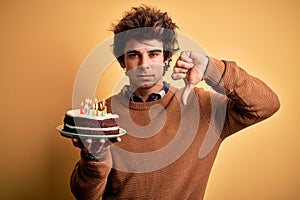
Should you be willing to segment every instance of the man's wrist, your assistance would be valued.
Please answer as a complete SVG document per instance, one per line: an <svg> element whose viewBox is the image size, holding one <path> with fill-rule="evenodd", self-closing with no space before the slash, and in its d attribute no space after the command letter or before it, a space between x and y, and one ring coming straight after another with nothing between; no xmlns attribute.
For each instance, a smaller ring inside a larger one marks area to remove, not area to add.
<svg viewBox="0 0 300 200"><path fill-rule="evenodd" d="M207 72L208 66L210 61L209 60L209 56L205 55L207 56L205 56L207 60L206 61L206 62L203 74L202 80L204 80L206 72Z"/></svg>
<svg viewBox="0 0 300 200"><path fill-rule="evenodd" d="M205 80L208 85L213 86L217 86L220 82L222 79L225 69L225 65L223 61L212 58L207 56L208 60L207 66L203 76L204 81Z"/></svg>
<svg viewBox="0 0 300 200"><path fill-rule="evenodd" d="M84 151L85 150L81 150L81 154L80 152L81 158L85 161L89 161L98 162L105 161L107 156L106 153L92 153L94 154Z"/></svg>

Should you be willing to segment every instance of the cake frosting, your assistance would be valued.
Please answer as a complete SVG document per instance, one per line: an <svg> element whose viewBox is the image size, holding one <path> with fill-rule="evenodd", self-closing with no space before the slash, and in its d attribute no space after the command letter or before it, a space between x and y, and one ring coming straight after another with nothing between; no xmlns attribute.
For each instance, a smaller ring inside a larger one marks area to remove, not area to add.
<svg viewBox="0 0 300 200"><path fill-rule="evenodd" d="M90 99L86 99L84 106L82 102L83 108L71 110L67 111L64 118L64 126L63 130L67 132L89 135L112 135L119 134L119 127L116 122L116 120L119 116L117 114L107 113L106 108L105 101L98 102L96 98L94 103Z"/></svg>
<svg viewBox="0 0 300 200"><path fill-rule="evenodd" d="M96 116L98 115L90 115L82 114L80 110L81 109L77 109L73 110L69 110L65 113L69 116L74 117L80 117L89 119L98 120L103 120L113 118L115 119L119 117L117 114L114 114L108 113L104 115Z"/></svg>

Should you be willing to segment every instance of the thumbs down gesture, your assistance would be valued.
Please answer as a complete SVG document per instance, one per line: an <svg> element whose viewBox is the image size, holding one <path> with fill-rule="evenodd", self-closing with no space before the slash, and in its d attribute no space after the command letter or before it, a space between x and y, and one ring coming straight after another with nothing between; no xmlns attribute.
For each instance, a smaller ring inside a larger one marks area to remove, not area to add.
<svg viewBox="0 0 300 200"><path fill-rule="evenodd" d="M204 73L206 70L208 63L208 57L202 54L196 52L190 51L182 51L180 55L175 64L174 69L172 76L174 80L184 79L185 85L185 87L182 96L182 101L184 105L186 105L189 94L198 83L203 80Z"/></svg>

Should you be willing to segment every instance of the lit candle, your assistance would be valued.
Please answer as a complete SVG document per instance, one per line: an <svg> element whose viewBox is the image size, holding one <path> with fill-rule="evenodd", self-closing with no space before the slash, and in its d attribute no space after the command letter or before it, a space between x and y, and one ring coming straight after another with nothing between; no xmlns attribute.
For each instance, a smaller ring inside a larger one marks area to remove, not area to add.
<svg viewBox="0 0 300 200"><path fill-rule="evenodd" d="M82 107L84 106L83 102L81 102L80 113L80 114L84 114L84 109Z"/></svg>
<svg viewBox="0 0 300 200"><path fill-rule="evenodd" d="M91 107L90 103L90 99L88 97L87 100L87 115L90 115Z"/></svg>
<svg viewBox="0 0 300 200"><path fill-rule="evenodd" d="M95 106L96 108L95 107L96 111L96 116L98 116L98 99L96 97L95 102Z"/></svg>
<svg viewBox="0 0 300 200"><path fill-rule="evenodd" d="M92 117L93 113L93 108L92 99L89 99L89 115L91 115Z"/></svg>
<svg viewBox="0 0 300 200"><path fill-rule="evenodd" d="M91 109L89 105L88 107L88 111L87 115L91 115L90 114Z"/></svg>
<svg viewBox="0 0 300 200"><path fill-rule="evenodd" d="M107 107L105 105L103 112L104 117L107 113Z"/></svg>
<svg viewBox="0 0 300 200"><path fill-rule="evenodd" d="M88 99L85 100L84 109L84 113L85 115L88 111Z"/></svg>
<svg viewBox="0 0 300 200"><path fill-rule="evenodd" d="M104 117L107 113L107 109L105 99L102 100L103 104L104 108L103 107L103 111Z"/></svg>
<svg viewBox="0 0 300 200"><path fill-rule="evenodd" d="M92 116L96 116L95 104L93 102L92 112Z"/></svg>

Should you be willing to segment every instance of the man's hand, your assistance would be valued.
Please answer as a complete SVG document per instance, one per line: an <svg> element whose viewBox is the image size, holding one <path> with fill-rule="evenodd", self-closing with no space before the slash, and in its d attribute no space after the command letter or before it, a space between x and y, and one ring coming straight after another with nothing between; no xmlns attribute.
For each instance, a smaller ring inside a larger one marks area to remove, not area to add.
<svg viewBox="0 0 300 200"><path fill-rule="evenodd" d="M84 139L76 138L72 138L73 145L78 148L82 150L87 153L99 156L100 157L105 157L106 153L107 154L112 143L121 141L121 138L119 137L115 138L113 138L109 140L103 139L105 138L99 139L89 139L91 138Z"/></svg>
<svg viewBox="0 0 300 200"><path fill-rule="evenodd" d="M190 51L183 51L178 58L174 67L174 71L171 77L175 80L182 79L184 79L186 85L182 95L182 100L184 105L188 104L187 103L187 99L191 91L199 82L203 80L203 76L208 64L208 59L206 56L196 52Z"/></svg>

